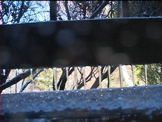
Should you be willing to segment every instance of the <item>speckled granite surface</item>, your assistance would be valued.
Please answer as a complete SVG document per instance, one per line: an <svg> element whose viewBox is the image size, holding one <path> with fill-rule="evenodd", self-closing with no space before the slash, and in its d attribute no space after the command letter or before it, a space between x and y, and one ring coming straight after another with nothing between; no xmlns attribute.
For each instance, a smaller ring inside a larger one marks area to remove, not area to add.
<svg viewBox="0 0 162 122"><path fill-rule="evenodd" d="M123 88L101 89L83 90L63 91L43 92L10 94L1 94L1 117L4 118L58 118L81 117L91 117L114 116L139 116L137 115L144 116L162 116L162 85L155 86L149 86L145 87L143 86L139 87Z"/></svg>

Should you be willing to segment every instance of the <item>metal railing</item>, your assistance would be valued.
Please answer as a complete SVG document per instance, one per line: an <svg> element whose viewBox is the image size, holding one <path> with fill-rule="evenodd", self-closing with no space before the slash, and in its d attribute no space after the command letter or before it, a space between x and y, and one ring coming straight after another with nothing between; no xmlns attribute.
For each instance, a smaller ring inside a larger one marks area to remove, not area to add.
<svg viewBox="0 0 162 122"><path fill-rule="evenodd" d="M43 91L50 91L57 90L55 91L64 90L75 90L79 89L83 90L95 88L117 88L128 87L141 86L154 85L158 85L162 84L160 81L162 76L157 73L161 74L161 69L160 71L161 66L153 66L157 68L151 72L148 73L148 66L149 66L151 70L151 65L155 65L153 64L147 64L141 65L139 66L143 66L143 73L140 74L143 75L141 79L140 80L140 76L137 76L136 71L141 73L142 69L138 69L137 70L136 65L122 65L120 64L119 66L115 68L112 73L111 68L115 67L109 65L107 66L100 66L92 67L88 66L78 67L71 67L59 68L55 67L51 68L46 68L38 69L33 74L33 70L31 67L30 72L31 74L14 85L10 86L7 86L8 81L9 82L13 82L13 78L16 77L20 77L19 74L23 73L23 69L19 69L11 70L11 74L8 78L6 84L2 85L5 86L9 87L4 90L3 90L2 94L7 93L17 93L22 92ZM46 81L43 83L47 86L47 90L39 88L38 83L42 80ZM64 78L66 78L64 82L65 86L61 89L60 87L62 82L61 79L61 74L62 76L64 71L65 73ZM5 69L3 69L3 74L5 77ZM72 70L73 68L73 71L70 75L69 70ZM148 79L148 74L152 76L150 80L150 76ZM158 67L160 69L157 71ZM140 81L142 83L139 83L139 79ZM46 83L46 82L50 82L51 83ZM30 88L27 86L30 85ZM152 80L152 82L149 81ZM37 85L34 84L37 83ZM97 82L99 83L94 83Z"/></svg>

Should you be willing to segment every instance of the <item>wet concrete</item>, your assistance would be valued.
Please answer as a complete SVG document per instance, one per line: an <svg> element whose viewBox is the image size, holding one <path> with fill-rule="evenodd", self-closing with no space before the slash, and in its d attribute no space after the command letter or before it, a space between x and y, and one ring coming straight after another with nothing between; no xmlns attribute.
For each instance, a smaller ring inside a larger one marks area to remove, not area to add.
<svg viewBox="0 0 162 122"><path fill-rule="evenodd" d="M106 116L110 118L113 117L123 117L123 116L127 117L134 116L134 117L141 116L146 117L150 119L155 118L162 118L162 85L158 85L154 86L146 86L123 88L100 89L84 90L63 91L43 92L24 93L10 94L1 94L1 119L18 119L31 118L29 119L36 118L50 118L54 119L65 118L78 118L93 117L100 118Z"/></svg>

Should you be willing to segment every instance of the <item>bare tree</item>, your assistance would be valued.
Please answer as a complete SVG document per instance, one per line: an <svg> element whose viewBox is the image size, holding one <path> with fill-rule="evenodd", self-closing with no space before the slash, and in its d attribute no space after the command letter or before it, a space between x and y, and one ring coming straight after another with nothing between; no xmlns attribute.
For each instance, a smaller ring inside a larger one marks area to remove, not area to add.
<svg viewBox="0 0 162 122"><path fill-rule="evenodd" d="M48 20L48 15L47 12L49 13L49 11L48 9L43 11L41 10L42 11L35 10L40 7L42 8L46 8L42 5L42 3L38 1L30 2L32 1L1 1L1 7L2 5L1 14L1 21L3 25L8 24L24 23L35 22L33 21L38 21L36 16L43 16L45 14L46 17L47 15L47 18L44 19L45 21ZM31 74L29 71L29 70L19 75L12 79L7 82L6 83L8 75L9 76L11 69L1 69L0 87L0 91L4 90L5 88L9 87L14 84L15 84L21 80L27 77ZM35 70L32 71L35 72ZM49 4L48 2L47 5Z"/></svg>

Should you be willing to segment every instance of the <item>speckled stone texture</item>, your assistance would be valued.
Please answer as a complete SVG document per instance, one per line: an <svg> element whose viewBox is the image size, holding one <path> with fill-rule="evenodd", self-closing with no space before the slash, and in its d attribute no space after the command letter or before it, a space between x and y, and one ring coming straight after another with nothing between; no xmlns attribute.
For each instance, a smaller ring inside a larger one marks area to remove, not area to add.
<svg viewBox="0 0 162 122"><path fill-rule="evenodd" d="M162 85L155 86L146 86L123 88L94 89L90 90L83 90L63 91L43 92L10 94L1 94L1 116L3 119L8 118L8 119L21 118L68 118L87 117L120 116L143 116L154 117L158 117L162 118Z"/></svg>

